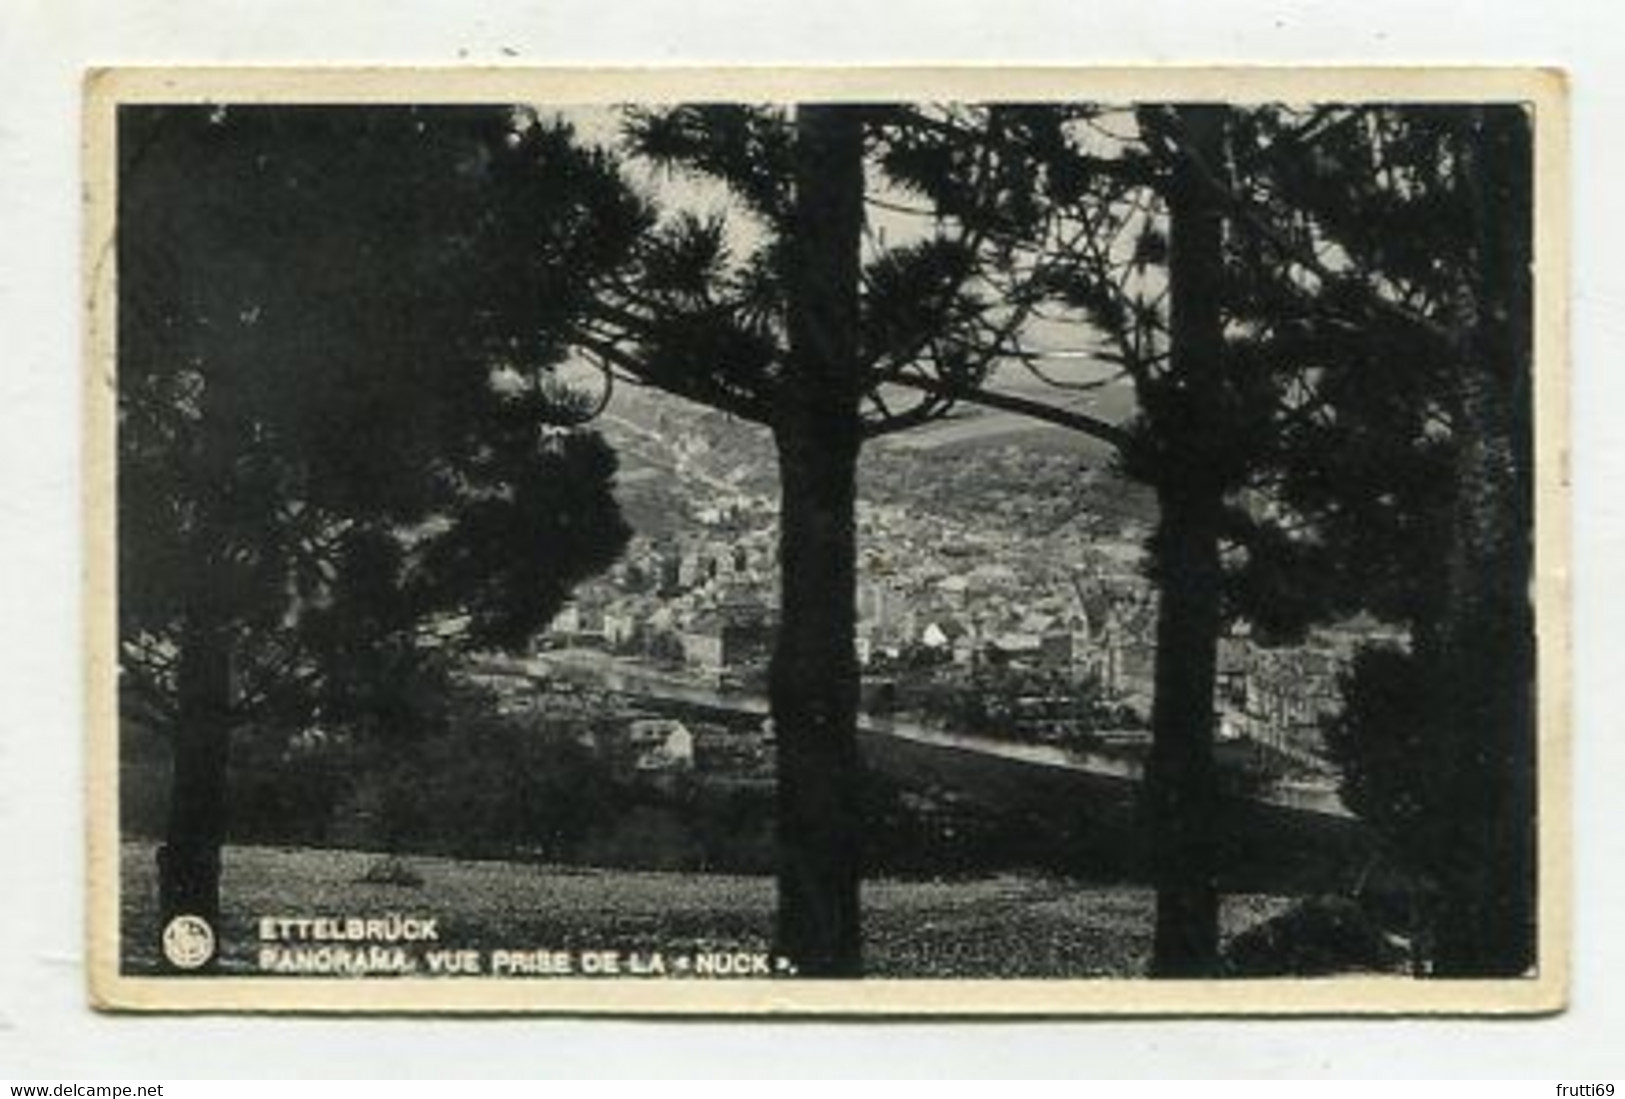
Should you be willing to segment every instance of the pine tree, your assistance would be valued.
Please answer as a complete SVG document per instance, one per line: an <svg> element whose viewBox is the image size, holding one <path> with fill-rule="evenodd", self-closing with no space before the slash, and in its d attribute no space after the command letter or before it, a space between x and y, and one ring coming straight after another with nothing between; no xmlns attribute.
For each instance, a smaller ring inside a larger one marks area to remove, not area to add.
<svg viewBox="0 0 1625 1099"><path fill-rule="evenodd" d="M1216 645L1221 626L1236 616L1248 617L1265 636L1291 637L1326 610L1329 593L1306 581L1326 556L1256 504L1277 504L1279 470L1302 430L1323 404L1319 372L1350 345L1342 315L1329 324L1323 299L1339 300L1343 287L1293 263L1309 215L1285 201L1278 175L1307 149L1275 140L1294 111L1146 104L1132 111L1080 105L1031 108L1019 151L1037 160L1041 217L1022 225L1036 256L1021 273L1039 292L1078 309L1137 395L1138 416L1115 433L1087 421L1072 426L1118 448L1123 472L1157 489L1160 520L1149 547L1148 569L1159 590L1153 736L1144 800L1158 902L1152 972L1164 976L1200 976L1218 972L1218 882L1223 840L1213 751ZM1307 141L1323 119L1317 114L1296 136ZM1054 406L1029 412L1061 423Z"/></svg>
<svg viewBox="0 0 1625 1099"><path fill-rule="evenodd" d="M1023 193L991 158L962 159L980 146L921 110L896 106L801 104L792 110L742 106L689 106L631 115L628 137L637 156L668 170L703 176L726 186L740 210L733 223L679 212L653 230L631 275L603 285L598 310L577 329L578 344L613 376L651 385L769 428L780 464L781 616L770 672L770 700L777 744L779 849L777 949L805 976L852 976L861 972L859 770L856 743L858 668L855 652L856 468L864 441L939 418L987 371L1017 323L1022 307L989 294L971 210L936 204L920 213L925 228L904 242L887 245L870 223L891 162L918 154L946 157L967 204ZM916 140L921 132L951 134L952 142Z"/></svg>
<svg viewBox="0 0 1625 1099"><path fill-rule="evenodd" d="M1238 287L1238 243L1217 183L1237 170L1230 135L1234 112L1214 105L1144 106L1133 113L1134 141L1114 136L1102 146L1094 124L1110 110L1080 105L1026 109L1028 127L1011 156L1031 156L1039 167L1035 214L1018 225L1035 255L1019 272L1033 293L1080 310L1105 347L1100 358L1116 363L1137 394L1138 414L1130 424L1116 428L1086 420L1067 425L1117 447L1124 473L1156 488L1160 516L1149 547L1148 569L1159 591L1152 724L1153 740L1144 793L1146 825L1158 898L1152 973L1169 977L1209 976L1218 970L1219 797L1213 751L1215 672L1225 590L1220 544L1232 525L1232 498L1245 486L1271 422L1282 379L1274 364L1255 352L1265 329ZM1058 410L1028 409L1029 413L1062 424ZM1232 334L1242 321L1246 339Z"/></svg>
<svg viewBox="0 0 1625 1099"><path fill-rule="evenodd" d="M1268 510L1228 506L1221 533L1240 561L1224 570L1224 606L1278 635L1294 636L1310 624L1364 610L1409 627L1414 668L1375 658L1362 661L1342 730L1352 800L1371 810L1377 789L1407 804L1377 811L1386 827L1404 827L1407 860L1425 867L1440 889L1437 972L1446 975L1513 975L1534 960L1534 632L1529 589L1533 516L1531 420L1531 322L1532 174L1529 118L1517 107L1333 106L1232 111L1227 154L1191 160L1224 222L1227 274L1221 289L1231 418L1222 452L1233 465L1231 486L1269 502ZM1111 276L1122 266L1097 258L1078 296L1105 331L1129 334L1158 324ZM1161 426L1141 384L1144 422L1158 446L1188 446ZM1411 729L1385 728L1402 696L1413 705ZM1171 136L1189 150L1195 131L1182 121ZM1119 337L1119 349L1132 362L1136 345ZM1170 363L1181 340L1170 333Z"/></svg>
<svg viewBox="0 0 1625 1099"><path fill-rule="evenodd" d="M610 563L628 536L610 493L615 460L597 437L570 429L585 410L546 381L563 319L582 304L589 274L613 262L639 226L615 218L618 179L559 130L536 126L509 108L234 107L124 107L119 126L118 474L120 642L125 712L170 731L174 773L166 840L160 852L160 915L219 916L220 849L228 834L227 773L232 737L260 722L307 720L324 701L346 720L387 705L431 627L461 622L467 641L511 645L553 613L573 584ZM540 164L546 210L530 194Z"/></svg>
<svg viewBox="0 0 1625 1099"><path fill-rule="evenodd" d="M1286 142L1275 172L1281 198L1304 212L1344 259L1318 297L1313 326L1325 350L1319 415L1305 420L1284 443L1284 495L1296 513L1312 518L1329 549L1332 604L1372 610L1409 627L1412 642L1407 671L1367 672L1351 685L1351 700L1369 700L1385 678L1409 685L1413 728L1408 737L1354 715L1341 726L1354 790L1389 828L1405 825L1405 858L1438 887L1436 974L1455 976L1517 976L1535 962L1535 644L1531 581L1533 516L1532 377L1532 130L1521 106L1377 108L1323 112L1315 156ZM1387 790L1404 804L1369 804L1374 790Z"/></svg>

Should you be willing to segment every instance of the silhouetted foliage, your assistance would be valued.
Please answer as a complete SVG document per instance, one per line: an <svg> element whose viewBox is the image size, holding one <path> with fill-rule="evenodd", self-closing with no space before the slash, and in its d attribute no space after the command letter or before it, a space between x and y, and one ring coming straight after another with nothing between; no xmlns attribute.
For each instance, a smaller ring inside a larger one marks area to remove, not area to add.
<svg viewBox="0 0 1625 1099"><path fill-rule="evenodd" d="M1349 791L1358 800L1361 782L1415 788L1414 834L1394 841L1406 860L1424 866L1440 890L1437 973L1456 976L1517 975L1534 963L1535 819L1534 613L1530 593L1533 548L1532 133L1527 110L1511 105L1328 110L1312 148L1289 142L1278 173L1281 201L1302 211L1343 264L1322 281L1313 316L1324 347L1319 399L1284 442L1283 496L1298 513L1311 516L1327 546L1321 582L1335 604L1363 607L1408 625L1420 691L1412 714L1390 716L1426 738L1409 760L1389 747L1401 734L1368 721L1347 727L1369 767ZM1350 702L1370 704L1357 680Z"/></svg>
<svg viewBox="0 0 1625 1099"><path fill-rule="evenodd" d="M1327 745L1340 766L1342 799L1349 808L1383 832L1394 857L1416 869L1430 865L1436 856L1439 824L1450 808L1437 802L1441 791L1436 769L1447 762L1441 757L1439 731L1429 726L1426 671L1415 656L1395 649L1367 648L1360 651L1342 683L1343 709L1326 727Z"/></svg>
<svg viewBox="0 0 1625 1099"><path fill-rule="evenodd" d="M1265 921L1236 936L1224 949L1225 975L1256 978L1329 976L1354 972L1394 972L1403 962L1403 952L1388 940L1381 927L1355 902L1343 897L1313 897L1299 902L1286 912Z"/></svg>
<svg viewBox="0 0 1625 1099"><path fill-rule="evenodd" d="M125 106L120 113L118 274L120 621L123 686L132 710L171 730L175 772L163 876L163 911L215 913L230 730L258 721L296 728L313 717L389 732L424 645L516 642L551 615L572 585L611 562L628 536L610 493L614 460L599 441L571 429L585 411L546 378L561 352L561 324L586 301L589 275L620 257L639 223L617 220L620 180L561 131L506 108Z"/></svg>

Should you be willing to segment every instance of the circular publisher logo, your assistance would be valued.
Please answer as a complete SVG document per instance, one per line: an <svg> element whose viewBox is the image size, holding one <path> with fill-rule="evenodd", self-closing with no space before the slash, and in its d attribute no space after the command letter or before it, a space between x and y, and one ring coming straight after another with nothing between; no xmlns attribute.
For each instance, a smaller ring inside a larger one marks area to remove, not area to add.
<svg viewBox="0 0 1625 1099"><path fill-rule="evenodd" d="M213 957L216 945L214 931L204 919L191 915L180 915L172 919L163 930L162 943L165 956L170 963L178 968L187 970L200 968Z"/></svg>

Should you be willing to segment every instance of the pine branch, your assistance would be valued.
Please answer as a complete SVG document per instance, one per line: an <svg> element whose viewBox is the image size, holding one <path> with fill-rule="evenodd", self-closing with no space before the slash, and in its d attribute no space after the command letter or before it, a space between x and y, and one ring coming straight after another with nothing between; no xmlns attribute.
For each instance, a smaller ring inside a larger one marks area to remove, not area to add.
<svg viewBox="0 0 1625 1099"><path fill-rule="evenodd" d="M910 374L888 378L890 384L922 390L965 403L1015 413L1037 420L1074 430L1120 449L1127 446L1132 436L1118 425L1089 415L1005 392L994 391L984 387L961 389L934 379Z"/></svg>
<svg viewBox="0 0 1625 1099"><path fill-rule="evenodd" d="M771 423L771 402L759 398L753 399L738 391L718 384L706 384L707 379L697 373L692 379L664 376L657 378L650 372L649 364L611 340L584 328L578 328L572 340L579 348L657 388L696 400L749 421L765 425Z"/></svg>
<svg viewBox="0 0 1625 1099"><path fill-rule="evenodd" d="M1305 247L1282 232L1245 198L1219 178L1215 169L1192 150L1176 116L1166 121L1180 135L1182 150L1178 155L1188 156L1202 183L1229 212L1275 248L1286 261L1296 264L1317 278L1326 286L1354 290L1368 308L1417 330L1445 346L1455 348L1460 342L1457 336L1430 318L1378 293L1364 278L1331 269L1311 246Z"/></svg>

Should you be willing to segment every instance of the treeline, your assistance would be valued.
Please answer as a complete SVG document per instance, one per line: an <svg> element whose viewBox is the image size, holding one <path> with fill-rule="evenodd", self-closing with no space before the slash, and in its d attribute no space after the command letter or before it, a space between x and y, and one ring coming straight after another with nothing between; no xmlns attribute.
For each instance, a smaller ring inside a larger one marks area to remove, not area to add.
<svg viewBox="0 0 1625 1099"><path fill-rule="evenodd" d="M229 844L337 847L390 854L515 861L547 865L744 874L772 873L776 862L774 792L770 783L688 771L639 776L582 743L582 723L533 712L506 713L489 693L446 684L446 701L385 744L319 728L245 730L228 772ZM1061 873L1098 872L1102 867L1077 848L1067 823L972 808L867 771L860 800L871 874L938 878L1027 868ZM121 833L128 839L161 839L165 831L170 748L156 733L136 727L125 729L120 783Z"/></svg>

